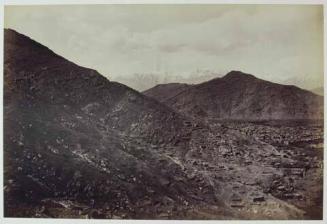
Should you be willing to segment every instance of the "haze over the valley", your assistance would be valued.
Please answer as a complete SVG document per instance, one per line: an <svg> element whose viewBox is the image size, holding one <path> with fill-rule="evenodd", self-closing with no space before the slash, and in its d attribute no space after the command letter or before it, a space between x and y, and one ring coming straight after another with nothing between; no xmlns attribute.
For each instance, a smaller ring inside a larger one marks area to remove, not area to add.
<svg viewBox="0 0 327 224"><path fill-rule="evenodd" d="M80 65L95 69L110 79L118 81L138 90L144 90L158 83L179 82L198 83L217 76L222 76L231 70L239 70L253 74L259 78L275 82L287 84L294 84L307 89L314 89L320 87L323 82L323 6L271 5L148 5L81 5L67 6L5 6L5 27L14 29L26 35L47 46L60 55Z"/></svg>

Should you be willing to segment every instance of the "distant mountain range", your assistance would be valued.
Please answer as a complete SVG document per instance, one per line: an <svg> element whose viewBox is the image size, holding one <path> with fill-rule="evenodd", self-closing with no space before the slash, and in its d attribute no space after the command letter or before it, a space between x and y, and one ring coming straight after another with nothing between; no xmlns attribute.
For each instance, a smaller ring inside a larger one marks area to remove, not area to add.
<svg viewBox="0 0 327 224"><path fill-rule="evenodd" d="M128 75L118 76L113 76L113 79L118 82L122 83L138 91L144 91L156 85L161 84L174 83L176 82L198 84L211 79L216 78L222 76L215 72L208 70L202 70L198 69L187 76L172 75L168 73L137 73Z"/></svg>
<svg viewBox="0 0 327 224"><path fill-rule="evenodd" d="M295 86L277 84L256 78L255 76L238 71L231 71L222 78L218 78L196 85L192 85L178 84L174 83L170 84L158 85L150 89L143 92L146 95L152 97L186 115L199 118L203 117L207 118L230 119L262 120L277 119L321 119L323 116L323 97L306 90L301 89Z"/></svg>

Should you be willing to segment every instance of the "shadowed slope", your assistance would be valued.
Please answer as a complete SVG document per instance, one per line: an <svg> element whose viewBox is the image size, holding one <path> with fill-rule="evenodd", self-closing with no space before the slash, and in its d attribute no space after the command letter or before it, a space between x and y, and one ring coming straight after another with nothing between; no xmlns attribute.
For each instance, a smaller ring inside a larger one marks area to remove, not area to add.
<svg viewBox="0 0 327 224"><path fill-rule="evenodd" d="M119 83L111 82L92 69L84 68L66 60L33 40L12 30L5 30L4 93L4 137L5 210L5 216L35 216L35 209L49 199L55 201L61 200L82 203L89 206L102 209L106 208L112 213L133 217L157 217L161 211L155 208L153 204L160 204L162 209L169 207L191 203L202 203L192 197L202 184L192 180L188 181L183 170L170 159L157 150L152 144L160 145L174 154L173 147L188 143L178 142L176 136L182 137L189 135L183 124L186 119L169 108ZM211 189L203 197L207 203L214 202L215 198ZM30 207L34 209L23 209Z"/></svg>
<svg viewBox="0 0 327 224"><path fill-rule="evenodd" d="M197 117L227 119L237 119L260 120L275 119L279 120L288 119L321 119L323 116L323 97L316 95L311 92L304 90L294 86L282 85L266 81L259 79L252 75L243 73L238 71L232 71L223 77L214 79L197 85L190 86L180 91L174 96L170 95L172 91L168 89L169 84L160 87L158 86L144 92L145 94L161 101L170 106L176 110L185 114Z"/></svg>

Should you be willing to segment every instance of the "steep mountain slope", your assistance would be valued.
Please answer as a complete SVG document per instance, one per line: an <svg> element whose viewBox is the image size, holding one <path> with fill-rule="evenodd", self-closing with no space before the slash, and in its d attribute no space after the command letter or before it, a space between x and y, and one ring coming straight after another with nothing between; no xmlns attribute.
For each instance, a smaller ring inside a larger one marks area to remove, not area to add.
<svg viewBox="0 0 327 224"><path fill-rule="evenodd" d="M145 95L155 98L178 111L190 116L211 118L228 119L245 119L254 120L277 119L315 119L323 117L323 97L314 94L310 92L297 87L277 84L265 81L248 74L237 71L232 71L223 77L214 79L197 85L190 86L172 97L169 90L165 90L164 86L154 88L144 92Z"/></svg>
<svg viewBox="0 0 327 224"><path fill-rule="evenodd" d="M5 216L35 216L35 210L23 208L38 207L47 199L78 203L83 203L94 208L106 208L115 215L126 214L130 217L155 217L168 207L189 204L202 204L191 195L199 194L200 189L206 187L207 191L201 198L210 204L216 200L212 189L205 184L195 180L188 180L183 170L175 162L158 151L153 145L165 146L172 152L178 154L178 148L188 143L176 139L186 137L190 134L183 123L187 120L169 108L121 84L111 82L93 70L78 66L64 59L38 43L12 30L5 30L4 85L4 136ZM152 205L162 205L159 209Z"/></svg>
<svg viewBox="0 0 327 224"><path fill-rule="evenodd" d="M154 87L143 92L143 94L148 96L152 97L161 102L165 102L170 99L178 95L190 87L191 85L186 84L174 83L171 83L167 84L163 84L157 85Z"/></svg>

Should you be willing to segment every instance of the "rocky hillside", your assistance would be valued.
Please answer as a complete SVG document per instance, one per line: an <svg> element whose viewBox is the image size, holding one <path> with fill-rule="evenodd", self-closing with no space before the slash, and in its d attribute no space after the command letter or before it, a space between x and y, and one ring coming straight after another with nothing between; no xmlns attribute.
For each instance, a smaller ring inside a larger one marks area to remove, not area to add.
<svg viewBox="0 0 327 224"><path fill-rule="evenodd" d="M217 78L200 84L181 89L182 84L177 85L175 84L160 85L144 92L145 95L155 98L178 111L190 116L210 118L229 119L264 120L275 119L279 120L286 119L319 119L323 117L323 97L317 95L294 86L284 85L273 83L259 79L252 75L243 73L238 71L232 71L221 78Z"/></svg>
<svg viewBox="0 0 327 224"><path fill-rule="evenodd" d="M151 97L154 98L159 101L164 103L165 102L172 98L176 97L178 95L183 92L191 86L191 85L186 84L174 83L170 83L168 84L161 84L157 85L154 87L143 92L143 94Z"/></svg>
<svg viewBox="0 0 327 224"><path fill-rule="evenodd" d="M40 44L12 30L5 30L4 46L4 213L6 217L80 218L195 219L309 219L322 217L322 155L323 133L321 125L282 127L287 124L272 126L245 122L215 121L205 125L186 115L198 116L229 115L250 114L249 110L257 110L260 106L288 104L306 96L304 104L313 105L317 97L295 87L285 87L269 83L241 73L233 72L223 78L192 86L175 84L159 86L168 96L159 99L169 105L173 105L174 109L119 83L111 82L92 69L84 68L66 60ZM276 96L273 102L267 101L266 95L273 92ZM150 91L161 97L160 91ZM245 107L257 103L258 107ZM292 111L298 113L299 105Z"/></svg>
<svg viewBox="0 0 327 224"><path fill-rule="evenodd" d="M187 120L166 106L135 91L121 84L109 81L94 70L81 67L61 57L33 40L12 30L5 30L4 61L4 132L5 215L10 216L34 216L36 211L27 208L39 206L50 198L53 203L60 201L82 203L92 208L107 208L112 214L126 214L130 217L157 217L161 210L154 207L154 203L164 209L168 206L186 205L192 202L196 204L201 202L193 197L199 190L205 188L207 193L201 196L208 203L216 201L211 188L206 188L202 181L188 180L181 167L157 150L156 145L166 146L173 154L181 146L188 143L180 140L189 135L184 124Z"/></svg>

